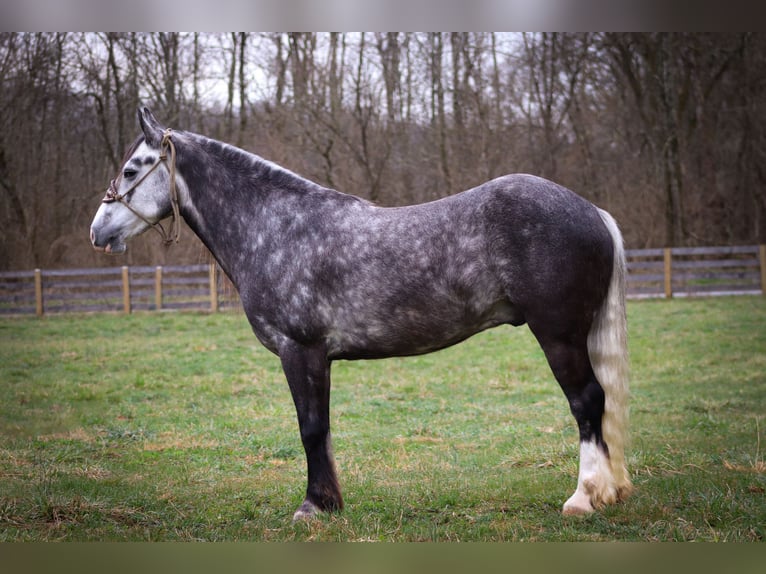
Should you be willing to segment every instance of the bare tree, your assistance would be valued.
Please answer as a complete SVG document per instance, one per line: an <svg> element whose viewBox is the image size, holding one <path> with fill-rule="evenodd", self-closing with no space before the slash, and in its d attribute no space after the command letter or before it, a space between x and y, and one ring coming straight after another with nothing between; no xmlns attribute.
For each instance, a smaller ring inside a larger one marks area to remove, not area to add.
<svg viewBox="0 0 766 574"><path fill-rule="evenodd" d="M401 49L399 38L400 34L396 32L376 33L376 46L381 65L386 94L386 107L388 120L393 122L401 118L402 110L400 71Z"/></svg>
<svg viewBox="0 0 766 574"><path fill-rule="evenodd" d="M545 32L537 34L523 34L523 62L527 72L527 89L518 94L519 107L525 112L530 133L530 141L537 141L537 132L541 133L540 142L537 146L541 160L535 169L541 174L554 179L558 178L558 154L564 142L564 126L579 83L583 64L587 50L587 36Z"/></svg>
<svg viewBox="0 0 766 574"><path fill-rule="evenodd" d="M438 32L428 34L428 53L430 64L431 98L431 121L437 135L441 173L443 181L442 195L448 195L453 192L447 138L447 125L445 105L445 94L443 72L443 60L444 56L443 41L443 34Z"/></svg>

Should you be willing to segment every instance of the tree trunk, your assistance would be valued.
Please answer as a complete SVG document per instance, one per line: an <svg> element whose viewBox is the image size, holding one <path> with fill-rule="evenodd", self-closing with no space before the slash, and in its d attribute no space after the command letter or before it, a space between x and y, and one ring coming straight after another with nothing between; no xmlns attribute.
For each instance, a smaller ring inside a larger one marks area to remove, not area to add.
<svg viewBox="0 0 766 574"><path fill-rule="evenodd" d="M239 114L239 127L236 145L242 147L244 140L244 136L247 125L247 118L248 114L247 107L247 83L245 74L246 58L247 33L241 32L239 35L239 101L240 105Z"/></svg>
<svg viewBox="0 0 766 574"><path fill-rule="evenodd" d="M447 143L447 132L445 108L445 98L443 82L443 41L441 32L429 33L431 44L431 70L432 94L432 120L435 124L437 132L440 163L444 189L439 191L439 195L450 195L453 190Z"/></svg>

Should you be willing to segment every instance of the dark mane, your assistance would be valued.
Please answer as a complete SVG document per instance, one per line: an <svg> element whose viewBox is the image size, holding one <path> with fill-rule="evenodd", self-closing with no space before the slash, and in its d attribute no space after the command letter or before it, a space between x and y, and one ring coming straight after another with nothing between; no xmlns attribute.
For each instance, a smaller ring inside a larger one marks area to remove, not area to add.
<svg viewBox="0 0 766 574"><path fill-rule="evenodd" d="M247 150L197 134L186 132L178 132L182 137L182 143L177 146L179 171L189 179L199 182L209 181L212 175L226 180L226 188L231 192L244 195L250 195L256 191L262 194L271 191L277 191L281 194L290 193L303 194L313 192L360 202L370 203L363 199L327 188L267 159Z"/></svg>

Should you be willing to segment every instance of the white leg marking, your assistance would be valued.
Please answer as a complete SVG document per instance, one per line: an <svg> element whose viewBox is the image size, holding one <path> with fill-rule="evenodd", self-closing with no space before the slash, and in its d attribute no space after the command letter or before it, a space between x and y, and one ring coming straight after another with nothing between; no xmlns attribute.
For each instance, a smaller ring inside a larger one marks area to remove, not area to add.
<svg viewBox="0 0 766 574"><path fill-rule="evenodd" d="M609 460L603 452L594 441L580 442L580 461L577 490L566 502L563 507L563 514L568 515L587 514L604 505L615 503L618 498Z"/></svg>

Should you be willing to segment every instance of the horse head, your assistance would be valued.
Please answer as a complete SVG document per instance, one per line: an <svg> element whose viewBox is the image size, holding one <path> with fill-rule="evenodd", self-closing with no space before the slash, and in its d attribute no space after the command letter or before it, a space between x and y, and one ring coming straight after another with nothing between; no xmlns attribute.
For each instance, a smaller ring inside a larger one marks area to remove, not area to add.
<svg viewBox="0 0 766 574"><path fill-rule="evenodd" d="M152 227L161 233L168 243L177 238L178 228L180 224L175 173L175 149L172 140L172 132L161 125L147 107L138 110L138 118L143 134L138 137L126 152L120 173L112 180L90 227L90 239L94 248L109 253L125 252L127 240L142 233ZM169 237L159 223L163 219L172 213L177 231L174 238Z"/></svg>

